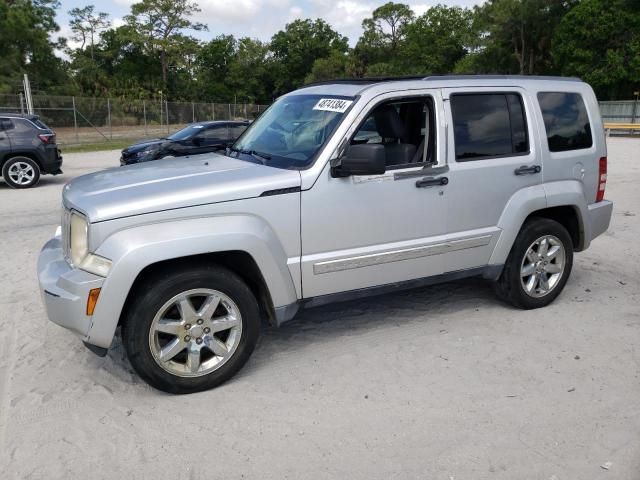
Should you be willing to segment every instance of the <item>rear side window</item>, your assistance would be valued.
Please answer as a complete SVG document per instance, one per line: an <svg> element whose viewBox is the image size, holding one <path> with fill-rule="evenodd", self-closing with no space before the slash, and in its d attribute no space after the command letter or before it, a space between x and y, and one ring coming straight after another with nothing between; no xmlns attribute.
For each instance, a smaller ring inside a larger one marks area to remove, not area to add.
<svg viewBox="0 0 640 480"><path fill-rule="evenodd" d="M15 130L15 133L20 134L24 134L31 133L35 130L33 125L28 121L24 119L14 118L13 122Z"/></svg>
<svg viewBox="0 0 640 480"><path fill-rule="evenodd" d="M529 146L526 119L522 102L520 95L511 93L493 93L491 94L457 94L451 96L451 104L454 127L454 134L456 157L458 161L480 160L486 158L524 154L529 152Z"/></svg>
<svg viewBox="0 0 640 480"><path fill-rule="evenodd" d="M588 116L584 102L580 94L559 92L539 92L538 99L542 113L546 130L549 149L552 152L558 152L590 148L592 144L591 129Z"/></svg>
<svg viewBox="0 0 640 480"><path fill-rule="evenodd" d="M32 120L33 122L38 128L43 129L48 129L50 128L39 119L38 120L37 118Z"/></svg>

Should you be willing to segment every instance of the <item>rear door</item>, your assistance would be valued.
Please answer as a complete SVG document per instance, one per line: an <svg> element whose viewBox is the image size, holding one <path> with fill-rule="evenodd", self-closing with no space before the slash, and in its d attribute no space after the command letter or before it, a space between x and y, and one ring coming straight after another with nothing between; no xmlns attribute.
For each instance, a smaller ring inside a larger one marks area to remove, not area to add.
<svg viewBox="0 0 640 480"><path fill-rule="evenodd" d="M11 151L11 142L9 137L9 133L13 128L13 124L11 119L4 117L0 117L0 158L5 154Z"/></svg>
<svg viewBox="0 0 640 480"><path fill-rule="evenodd" d="M544 199L541 183L542 166L532 118L533 104L527 93L517 87L509 88L499 88L447 89L443 91L448 129L448 145L449 185L445 192L446 200L448 241L456 248L451 248L445 259L445 273L486 266L500 233L498 225L501 215L512 197L522 189L540 187L539 197Z"/></svg>

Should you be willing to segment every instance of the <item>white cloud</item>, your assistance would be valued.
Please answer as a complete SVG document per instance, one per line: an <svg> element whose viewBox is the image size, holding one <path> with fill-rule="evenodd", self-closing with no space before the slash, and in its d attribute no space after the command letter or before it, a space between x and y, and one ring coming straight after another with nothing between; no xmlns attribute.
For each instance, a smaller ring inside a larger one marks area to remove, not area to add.
<svg viewBox="0 0 640 480"><path fill-rule="evenodd" d="M198 3L202 11L197 17L203 17L202 20L217 23L224 21L231 21L245 23L248 21L256 21L256 16L261 9L264 2L261 0L203 0Z"/></svg>

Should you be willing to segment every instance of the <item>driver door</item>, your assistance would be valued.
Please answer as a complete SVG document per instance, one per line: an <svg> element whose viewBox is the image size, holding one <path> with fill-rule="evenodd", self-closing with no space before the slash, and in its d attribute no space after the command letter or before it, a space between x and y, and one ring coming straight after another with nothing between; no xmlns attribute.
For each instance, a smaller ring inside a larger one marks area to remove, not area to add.
<svg viewBox="0 0 640 480"><path fill-rule="evenodd" d="M389 94L377 98L369 104L348 136L349 144L379 143L385 146L386 172L380 175L333 178L330 165L326 165L313 187L301 194L301 227L302 247L301 268L303 297L308 298L381 286L442 274L446 231L443 192L446 188L446 168L443 163L444 130L440 125L442 103L439 90L426 90L408 97Z"/></svg>

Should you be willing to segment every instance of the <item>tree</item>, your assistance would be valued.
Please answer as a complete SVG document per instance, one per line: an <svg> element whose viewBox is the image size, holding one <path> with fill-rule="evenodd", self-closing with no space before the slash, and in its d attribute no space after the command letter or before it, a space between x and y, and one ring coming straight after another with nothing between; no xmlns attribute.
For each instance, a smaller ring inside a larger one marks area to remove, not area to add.
<svg viewBox="0 0 640 480"><path fill-rule="evenodd" d="M182 33L186 30L207 30L206 26L200 23L191 21L191 17L201 11L196 3L190 0L142 0L141 2L133 4L131 8L131 14L125 17L131 38L144 45L146 52L151 55L159 55L162 78L162 84L166 89L169 65L173 61L181 61L179 54L183 51L186 44L193 40Z"/></svg>
<svg viewBox="0 0 640 480"><path fill-rule="evenodd" d="M82 8L76 7L68 12L71 18L69 25L74 35L73 38L76 41L81 42L80 50L84 50L87 40L89 40L91 58L94 59L94 39L97 33L110 27L111 23L108 19L109 15L104 12L95 12L95 5L88 5Z"/></svg>
<svg viewBox="0 0 640 480"><path fill-rule="evenodd" d="M311 71L307 76L304 83L309 83L340 78L345 78L354 76L351 57L347 52L333 51L329 57L321 58L317 59L314 63Z"/></svg>
<svg viewBox="0 0 640 480"><path fill-rule="evenodd" d="M50 37L60 30L55 21L55 10L61 5L55 0L0 0L0 91L14 91L21 84L21 78L24 73L29 74L33 90L52 88L57 85L62 85L67 83L62 61L54 55L54 50L62 46L63 40L54 40Z"/></svg>
<svg viewBox="0 0 640 480"><path fill-rule="evenodd" d="M196 75L199 91L203 93L207 98L219 100L223 99L228 100L231 95L226 81L229 75L229 70L236 56L237 47L238 41L231 35L220 35L202 46L199 50L196 56Z"/></svg>
<svg viewBox="0 0 640 480"><path fill-rule="evenodd" d="M406 34L404 43L400 50L399 56L404 64L403 73L449 73L453 71L456 65L469 52L469 45L474 42L472 31L472 14L470 10L457 7L448 7L441 5L437 5L429 9L412 23L405 27Z"/></svg>
<svg viewBox="0 0 640 480"><path fill-rule="evenodd" d="M611 99L631 98L634 91L640 90L640 4L633 0L583 0L563 18L553 37L552 56L559 72L564 75L577 75L592 85L599 96Z"/></svg>
<svg viewBox="0 0 640 480"><path fill-rule="evenodd" d="M279 93L284 93L298 87L304 83L305 78L311 71L314 63L317 59L329 57L334 52L346 52L348 48L348 39L335 31L324 20L318 19L314 21L308 19L304 20L298 20L286 25L285 30L277 32L271 39L270 49L277 64L278 71L276 75L276 88Z"/></svg>
<svg viewBox="0 0 640 480"><path fill-rule="evenodd" d="M373 46L383 46L388 45L393 53L398 47L405 35L407 27L414 19L414 13L408 5L399 3L388 2L374 10L371 18L365 19L362 23L364 32L363 37Z"/></svg>
<svg viewBox="0 0 640 480"><path fill-rule="evenodd" d="M241 100L250 103L271 103L276 95L275 80L276 72L274 60L271 56L268 43L249 38L242 38L237 41L236 52L229 66L229 72L225 82L230 93L228 100Z"/></svg>
<svg viewBox="0 0 640 480"><path fill-rule="evenodd" d="M480 73L501 73L542 74L550 72L552 64L550 53L551 40L555 29L567 12L576 4L577 0L489 0L481 6L475 7L476 25L480 39L479 48L474 58L467 60L467 67L472 66Z"/></svg>

